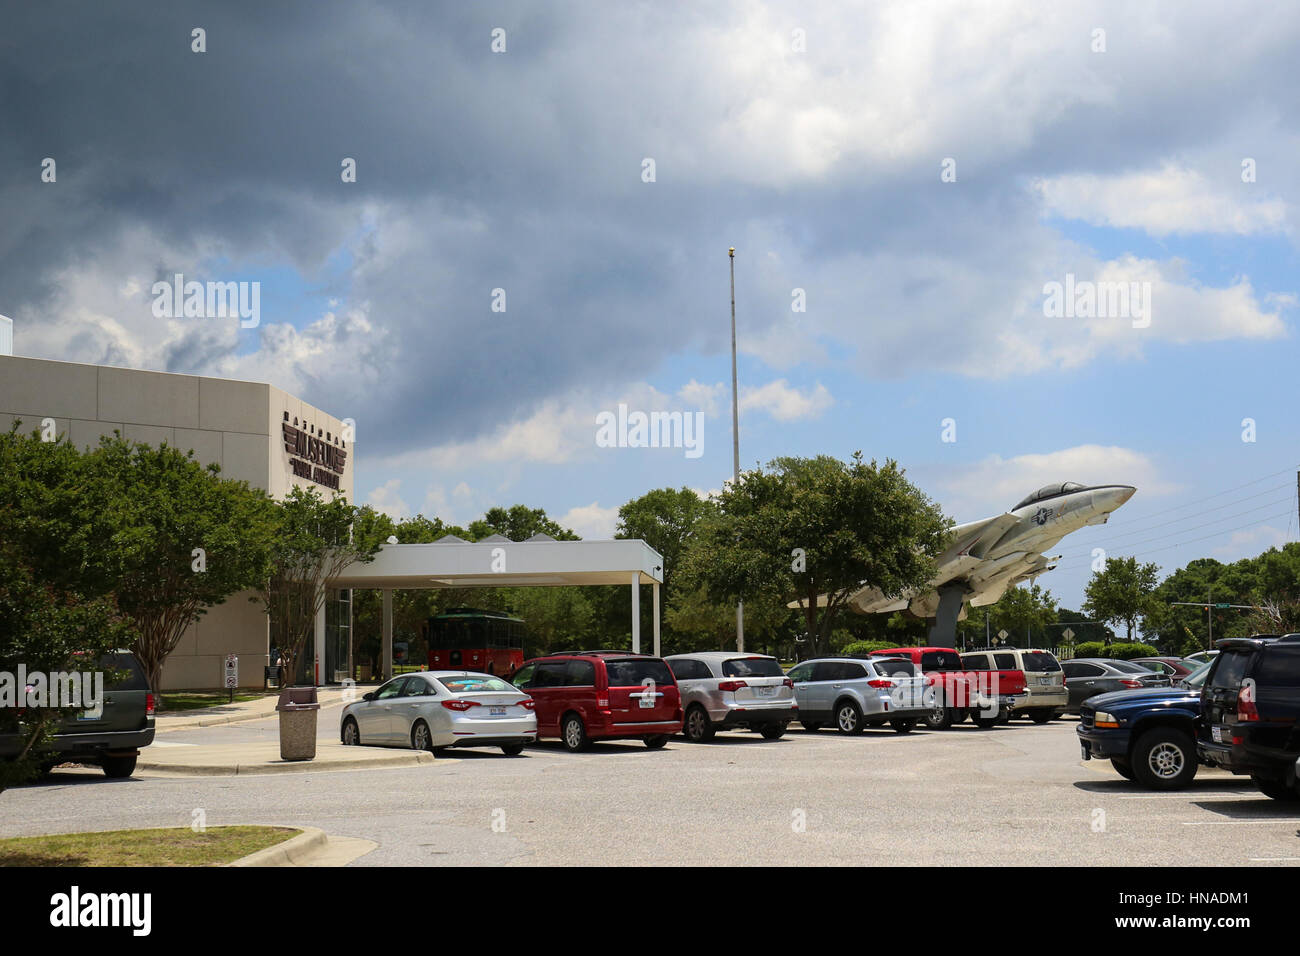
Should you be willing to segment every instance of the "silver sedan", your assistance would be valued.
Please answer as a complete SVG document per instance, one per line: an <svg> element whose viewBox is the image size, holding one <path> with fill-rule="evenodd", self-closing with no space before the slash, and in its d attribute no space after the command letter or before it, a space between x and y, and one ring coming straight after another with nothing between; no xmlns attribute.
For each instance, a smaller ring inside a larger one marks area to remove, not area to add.
<svg viewBox="0 0 1300 956"><path fill-rule="evenodd" d="M519 755L525 745L536 741L537 725L533 699L499 677L475 672L441 670L420 672L397 677L342 709L340 737L345 745L368 745L403 746L437 753L451 747L498 746L509 756Z"/></svg>

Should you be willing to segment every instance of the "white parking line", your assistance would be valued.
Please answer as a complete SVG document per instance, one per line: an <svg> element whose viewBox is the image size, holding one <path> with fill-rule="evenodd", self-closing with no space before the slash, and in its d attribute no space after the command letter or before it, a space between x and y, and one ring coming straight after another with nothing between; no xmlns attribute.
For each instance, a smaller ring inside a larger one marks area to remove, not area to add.
<svg viewBox="0 0 1300 956"><path fill-rule="evenodd" d="M1122 795L1120 799L1132 800L1149 799L1183 799L1192 800L1204 797L1236 797L1254 799L1258 799L1260 795L1256 791L1244 792L1239 791L1219 793L1205 792L1155 793Z"/></svg>
<svg viewBox="0 0 1300 956"><path fill-rule="evenodd" d="M1196 822L1182 821L1182 825L1193 826L1236 825L1271 824L1293 824L1300 823L1300 819L1271 818L1273 819L1268 819L1237 821L1210 821Z"/></svg>
<svg viewBox="0 0 1300 956"><path fill-rule="evenodd" d="M1249 858L1248 862L1281 862L1300 861L1300 857L1283 857L1279 858Z"/></svg>

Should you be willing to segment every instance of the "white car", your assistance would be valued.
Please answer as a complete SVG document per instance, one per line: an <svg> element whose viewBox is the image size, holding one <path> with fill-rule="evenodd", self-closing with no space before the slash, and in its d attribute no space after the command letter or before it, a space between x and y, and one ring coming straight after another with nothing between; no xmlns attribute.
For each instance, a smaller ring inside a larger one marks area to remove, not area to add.
<svg viewBox="0 0 1300 956"><path fill-rule="evenodd" d="M1198 663L1198 664L1210 661L1220 653L1218 650L1207 650L1194 653L1184 658L1184 661Z"/></svg>
<svg viewBox="0 0 1300 956"><path fill-rule="evenodd" d="M537 724L533 698L496 676L474 672L441 670L419 672L396 677L343 709L339 734L344 745L378 745L408 747L437 753L451 747L496 746L509 756L516 756L537 739Z"/></svg>

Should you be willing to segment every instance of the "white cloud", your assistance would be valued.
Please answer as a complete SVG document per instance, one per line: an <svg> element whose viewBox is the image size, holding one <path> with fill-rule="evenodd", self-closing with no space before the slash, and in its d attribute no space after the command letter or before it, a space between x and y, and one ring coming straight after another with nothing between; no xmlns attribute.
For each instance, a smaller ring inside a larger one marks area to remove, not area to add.
<svg viewBox="0 0 1300 956"><path fill-rule="evenodd" d="M758 387L742 387L739 405L741 411L762 411L779 421L785 422L806 419L815 419L833 405L834 401L827 389L819 383L812 390L804 391L791 387L785 379L779 379Z"/></svg>
<svg viewBox="0 0 1300 956"><path fill-rule="evenodd" d="M586 540L612 538L617 526L619 506L603 508L596 501L587 505L575 507L555 519L558 524L574 531Z"/></svg>
<svg viewBox="0 0 1300 956"><path fill-rule="evenodd" d="M382 485L371 490L366 499L365 503L399 521L412 516L409 507L398 493L402 483L400 479L391 479Z"/></svg>
<svg viewBox="0 0 1300 956"><path fill-rule="evenodd" d="M1242 183L1238 169L1227 168L1213 181L1198 171L1167 162L1160 169L1112 174L1070 174L1036 180L1034 185L1049 213L1099 226L1140 229L1157 236L1200 233L1246 235L1278 233L1285 229L1289 213L1285 201L1261 194L1262 185Z"/></svg>
<svg viewBox="0 0 1300 956"><path fill-rule="evenodd" d="M1076 481L1086 484L1128 484L1136 487L1140 496L1164 495L1175 490L1175 486L1160 477L1158 468L1150 456L1132 449L1089 444L1043 453L1027 454L1005 458L995 454L974 463L947 470L936 482L937 489L929 494L959 523L976 520L1006 511L1031 492L1045 485L1067 481Z"/></svg>
<svg viewBox="0 0 1300 956"><path fill-rule="evenodd" d="M1292 539L1288 533L1270 525L1262 525L1255 528L1234 532L1226 542L1212 551L1212 555L1222 561L1227 562L1257 555L1273 547L1280 548Z"/></svg>

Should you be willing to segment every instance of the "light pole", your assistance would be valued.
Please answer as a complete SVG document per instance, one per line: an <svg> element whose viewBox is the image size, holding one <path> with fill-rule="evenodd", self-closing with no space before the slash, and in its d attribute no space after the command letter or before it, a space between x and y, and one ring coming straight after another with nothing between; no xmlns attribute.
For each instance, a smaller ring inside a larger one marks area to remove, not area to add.
<svg viewBox="0 0 1300 956"><path fill-rule="evenodd" d="M733 487L738 487L739 481L738 409L736 330L734 277L734 261L735 247L729 247L731 298L731 361L732 383L733 451ZM743 600L737 604L736 620L737 652L744 653Z"/></svg>

